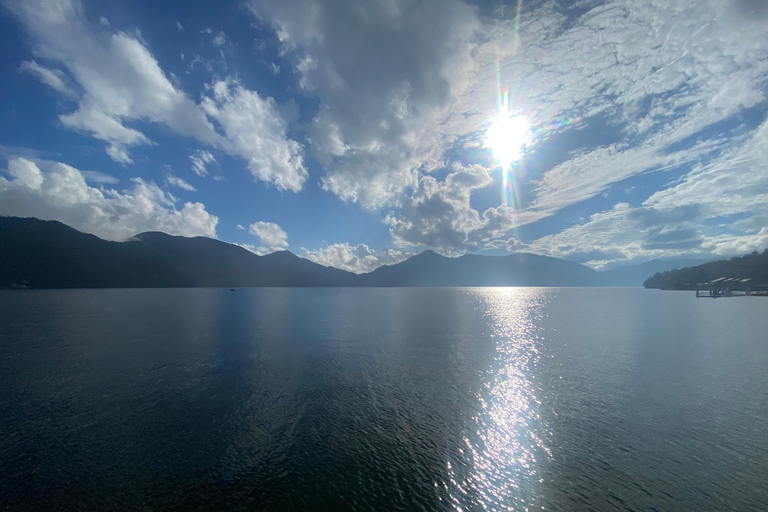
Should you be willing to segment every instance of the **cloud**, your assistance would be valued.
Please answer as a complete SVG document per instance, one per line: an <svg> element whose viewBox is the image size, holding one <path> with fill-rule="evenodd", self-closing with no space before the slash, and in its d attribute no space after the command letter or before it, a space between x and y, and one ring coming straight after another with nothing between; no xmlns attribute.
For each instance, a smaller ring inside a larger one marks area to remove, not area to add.
<svg viewBox="0 0 768 512"><path fill-rule="evenodd" d="M578 252L600 251L604 257L591 260L597 265L617 257L646 258L690 252L721 253L722 249L713 244L723 239L701 223L720 215L765 211L765 126L746 136L748 129L737 117L745 110L767 104L763 86L768 72L768 25L737 25L723 13L732 5L728 2L617 2L597 3L582 16L570 14L547 1L532 9L521 19L519 35L514 35L509 20L490 20L492 37L476 49L479 75L489 77L496 73L495 62L503 63L498 72L502 85L509 85L514 107L532 122L536 136L534 151L562 153L563 162L536 170L525 211L555 211L594 197L615 183L640 174L677 169L692 169L681 181L654 194L644 203L645 209L607 212L593 216L588 223L533 242L531 246L549 254L573 257ZM613 141L597 134L591 142L571 151L555 146L555 134L575 131L574 120L577 128L587 134L593 125L604 124L616 135ZM474 82L457 107L457 116L477 103L482 86ZM654 228L641 222L652 222L652 212L663 212L669 225ZM480 120L492 113L480 110Z"/></svg>
<svg viewBox="0 0 768 512"><path fill-rule="evenodd" d="M170 174L166 176L165 181L167 185L174 186L182 189L186 191L197 191L194 187L183 179Z"/></svg>
<svg viewBox="0 0 768 512"><path fill-rule="evenodd" d="M558 233L542 237L528 244L528 250L532 252L584 263L598 269L619 264L637 263L656 258L680 257L684 256L727 257L768 246L768 230L763 226L750 225L749 234L734 233L720 234L721 227L708 227L703 221L706 217L704 208L693 204L667 207L645 206L634 208L626 203L617 203L612 209L591 215L586 222L569 227Z"/></svg>
<svg viewBox="0 0 768 512"><path fill-rule="evenodd" d="M722 257L745 254L756 250L761 252L768 247L768 227L764 226L757 232L750 235L742 235L726 234L710 237L705 242L715 255Z"/></svg>
<svg viewBox="0 0 768 512"><path fill-rule="evenodd" d="M251 8L257 17L274 28L287 58L291 60L300 85L306 93L319 99L320 107L306 130L314 155L327 167L322 186L343 199L370 208L396 203L406 189L418 186L419 174L440 167L443 142L440 120L445 117L462 85L463 69L468 60L477 20L475 9L462 2L451 0L441 2L335 3L310 0L290 2L264 0L251 2Z"/></svg>
<svg viewBox="0 0 768 512"><path fill-rule="evenodd" d="M659 208L669 208L674 206L695 204L700 208L704 217L712 217L748 213L755 214L768 212L768 171L766 167L768 160L768 119L739 144L735 145L718 157L702 165L696 166L676 183L651 195L645 202L648 206Z"/></svg>
<svg viewBox="0 0 768 512"><path fill-rule="evenodd" d="M700 204L688 204L661 210L659 209L647 207L633 209L629 211L627 216L628 220L633 221L635 226L642 229L661 227L674 223L681 223L699 221L702 215Z"/></svg>
<svg viewBox="0 0 768 512"><path fill-rule="evenodd" d="M465 167L454 163L451 173L441 182L431 176L422 177L418 187L411 196L402 201L399 215L389 214L384 222L390 226L390 233L396 245L405 246L429 246L449 255L460 254L467 251L496 248L507 245L504 234L512 228L535 220L546 214L541 212L526 212L520 214L504 207L489 208L482 215L470 205L471 194L474 190L481 189L491 184L492 180L487 170L479 165Z"/></svg>
<svg viewBox="0 0 768 512"><path fill-rule="evenodd" d="M373 250L363 243L353 247L346 243L332 244L326 248L313 250L304 249L303 257L320 264L345 270L356 273L362 273L369 272L383 265L393 265L411 257L412 253L389 249Z"/></svg>
<svg viewBox="0 0 768 512"><path fill-rule="evenodd" d="M217 217L208 213L202 203L186 202L180 210L176 206L177 199L160 189L155 183L136 178L132 178L130 187L122 191L88 186L81 171L62 163L41 161L42 170L35 162L22 158L14 158L9 161L7 172L11 179L0 177L0 214L60 221L77 229L110 240L124 240L138 233L146 231L162 231L170 234L186 236L216 236Z"/></svg>
<svg viewBox="0 0 768 512"><path fill-rule="evenodd" d="M765 26L753 25L741 32L724 16L727 2L659 2L627 0L591 4L578 14L551 0L534 4L524 11L517 30L514 18L483 16L475 8L457 2L431 3L394 2L362 5L308 0L290 3L264 0L253 0L250 5L256 17L273 27L306 95L319 99L319 108L306 129L313 154L326 168L321 185L345 201L357 202L366 208L395 207L386 220L397 245L428 245L451 253L498 245L504 238L502 231L525 222L532 222L604 192L613 184L640 174L702 165L738 143L740 130L725 132L717 125L748 109L765 103L764 78L768 73L768 33ZM447 196L456 186L427 176L444 165L446 149L477 146L497 108L497 76L502 86L509 86L512 107L533 125L535 135L527 154L556 151L558 162L531 175L528 195L512 221L499 208L480 213L469 207L468 194L458 200ZM616 136L608 141L599 138L574 150L550 147L554 136L578 128L587 132L605 123ZM755 9L748 0L739 9Z"/></svg>
<svg viewBox="0 0 768 512"><path fill-rule="evenodd" d="M8 168L8 173L15 179L14 181L28 189L33 190L39 190L44 180L42 173L38 167L31 161L21 158L9 161Z"/></svg>
<svg viewBox="0 0 768 512"><path fill-rule="evenodd" d="M120 180L112 176L98 171L86 170L81 170L80 173L84 176L87 181L95 183L106 184L117 184Z"/></svg>
<svg viewBox="0 0 768 512"><path fill-rule="evenodd" d="M764 0L735 0L733 4L735 12L740 16L741 20L747 21L760 22L768 19L768 3Z"/></svg>
<svg viewBox="0 0 768 512"><path fill-rule="evenodd" d="M192 138L206 145L245 159L252 174L258 179L275 184L276 188L299 191L307 176L302 157L302 145L286 136L286 123L272 98L265 98L230 79L217 80L211 87L212 97L204 97L200 105L191 100L183 90L169 79L147 47L135 37L102 25L89 23L79 0L51 2L38 0L8 2L10 9L24 24L35 42L33 53L61 65L82 90L76 110L59 116L65 127L82 132L107 143L107 153L114 161L126 165L132 163L131 147L153 143L141 129L140 122L161 123L178 135ZM30 63L23 67L58 90L63 91L65 74ZM199 153L193 161L193 170L204 175L206 161ZM218 122L225 136L218 133L212 121Z"/></svg>
<svg viewBox="0 0 768 512"><path fill-rule="evenodd" d="M67 97L74 97L75 94L66 83L66 76L62 71L45 67L34 61L23 61L19 67L19 71L29 73L37 77L42 82Z"/></svg>
<svg viewBox="0 0 768 512"><path fill-rule="evenodd" d="M669 155L660 153L651 143L635 147L623 147L617 144L582 153L547 171L541 178L534 180L533 201L528 205L528 209L550 209L555 211L588 199L605 190L611 184L649 170L659 171L666 170L694 161L695 156L703 156L701 148L697 147L692 150ZM718 144L708 144L707 151L711 153L720 148Z"/></svg>
<svg viewBox="0 0 768 512"><path fill-rule="evenodd" d="M226 36L222 30L219 34L214 37L212 41L215 46L221 46L225 44L227 39L226 40Z"/></svg>
<svg viewBox="0 0 768 512"><path fill-rule="evenodd" d="M258 237L261 243L270 247L285 248L288 246L288 235L278 224L260 221L256 223L251 224L249 228L249 233Z"/></svg>
<svg viewBox="0 0 768 512"><path fill-rule="evenodd" d="M247 250L257 255L262 256L283 250L283 248L276 247L256 246L252 244L242 243L234 243L234 244Z"/></svg>
<svg viewBox="0 0 768 512"><path fill-rule="evenodd" d="M753 215L745 219L742 219L734 222L729 226L733 229L745 233L754 233L758 232L768 225L768 213L761 213L763 214Z"/></svg>
<svg viewBox="0 0 768 512"><path fill-rule="evenodd" d="M301 144L287 137L287 123L278 111L277 106L272 98L264 98L233 80L216 81L212 86L213 96L204 98L202 104L203 110L220 124L228 139L224 147L231 152L240 155L247 160L249 169L255 178L275 185L278 189L298 192L308 177L308 173L303 162L303 150Z"/></svg>
<svg viewBox="0 0 768 512"><path fill-rule="evenodd" d="M556 234L545 236L531 242L529 248L531 252L556 257L568 259L600 268L610 263L620 262L624 263L636 260L649 259L657 253L642 247L642 238L647 229L642 230L643 219L638 219L637 224L633 224L629 218L633 209L626 203L617 203L611 210L593 214L586 222L569 227ZM654 215L662 216L660 212Z"/></svg>
<svg viewBox="0 0 768 512"><path fill-rule="evenodd" d="M245 229L241 224L237 224L236 227L241 230L245 230Z"/></svg>
<svg viewBox="0 0 768 512"><path fill-rule="evenodd" d="M592 190L597 190L611 179L638 173L671 157L686 155L680 160L688 162L689 170L678 179L652 194L636 209L620 203L612 210L594 215L585 223L532 242L533 250L554 256L573 258L581 251L598 250L603 254L585 261L597 267L621 261L630 262L659 257L694 255L713 257L734 255L766 247L766 233L764 220L768 215L768 175L764 162L768 161L768 120L751 131L743 124L730 133L711 124L764 99L756 84L757 77L766 76L766 66L753 61L754 56L743 47L732 48L735 43L763 46L763 40L750 42L745 38L737 37L727 41L725 52L701 53L698 58L705 59L717 70L729 69L739 76L721 80L699 68L694 58L688 71L695 76L690 89L670 93L670 97L687 97L693 104L680 119L668 121L664 130L646 140L647 158L628 159L604 158L601 164L606 171ZM537 201L546 199L553 208L590 196L590 192L582 194L583 185L579 178L589 181L596 166L578 165L572 160L572 175L549 180L560 188L560 193L543 181L539 185ZM693 130L698 141L680 145L683 149L666 150ZM619 170L609 173L612 160ZM577 190L574 194L568 190L569 182ZM744 60L734 68L733 59ZM555 177L559 170L550 171Z"/></svg>
<svg viewBox="0 0 768 512"><path fill-rule="evenodd" d="M498 20L491 22L496 35L478 49L476 62L485 67L481 75L492 76L494 62L503 62L499 74L502 85L508 84L517 110L529 117L537 129L540 151L552 150L547 143L552 134L561 132L577 118L587 129L591 123L607 122L620 137L616 143L601 142L567 155L564 163L547 170L534 181L532 208L559 209L591 198L612 184L637 174L705 162L729 146L734 138L716 125L742 111L765 103L764 84L768 63L764 57L768 47L767 26L737 27L723 16L732 2L685 2L617 1L596 4L582 16L570 15L549 1L523 15L518 38L513 37L512 21ZM473 105L480 90L474 85L461 104Z"/></svg>
<svg viewBox="0 0 768 512"><path fill-rule="evenodd" d="M34 49L35 54L61 64L83 90L76 111L60 116L62 123L70 128L82 131L108 143L107 152L113 160L125 164L131 163L128 147L150 143L149 137L137 129L126 126L126 122L146 120L166 125L180 135L193 137L204 143L217 144L220 138L211 124L193 101L171 83L147 48L134 37L122 32L112 32L109 27L89 24L85 17L82 5L77 0L55 2L31 1L9 3L10 8L22 21L36 42Z"/></svg>
<svg viewBox="0 0 768 512"><path fill-rule="evenodd" d="M643 241L642 248L651 250L660 249L667 251L671 249L677 249L690 250L701 246L704 240L698 229L693 227L687 228L679 227L669 228L663 227L650 230Z"/></svg>
<svg viewBox="0 0 768 512"><path fill-rule="evenodd" d="M215 162L216 160L213 154L206 150L197 150L194 154L190 155L189 158L192 164L192 169L198 176L203 177L207 176L209 173L207 167L207 165Z"/></svg>
<svg viewBox="0 0 768 512"><path fill-rule="evenodd" d="M507 251L510 252L523 252L527 250L529 246L525 243L513 237L506 240L504 244Z"/></svg>
<svg viewBox="0 0 768 512"><path fill-rule="evenodd" d="M759 239L768 202L765 165L768 142L765 125L755 130L753 118L765 111L768 68L768 12L760 0L618 0L578 3L578 8L553 0L528 3L519 21L500 11L488 12L459 1L362 3L351 2L250 0L249 8L279 38L283 78L294 76L307 101L301 101L303 117L292 117L273 99L220 72L194 100L182 88L181 81L163 71L147 45L137 37L88 20L79 2L10 1L9 5L31 35L34 59L19 67L78 104L59 117L63 125L106 142L108 154L117 162L130 165L136 146L153 144L149 122L202 145L189 157L193 171L204 177L220 152L243 159L254 178L295 193L309 180L308 162L320 162L319 185L341 199L384 212L393 242L402 246L429 246L451 255L470 250L525 247L510 229L552 215L568 206L584 202L633 177L654 173L653 188L663 180L658 173L674 170L674 179L657 191L636 178L632 204L653 193L640 207L620 206L588 216L586 221L530 243L528 249L586 259L595 267L613 261L692 252L720 254L742 237L746 245ZM492 179L472 170L474 162L488 168L487 153L480 148L485 129L498 108L498 85L509 88L511 109L528 119L533 134L518 183L523 194L518 210L472 205L472 193L490 185ZM301 119L306 148L292 134L292 119ZM719 231L709 227L713 218L730 216L741 220L723 219Z"/></svg>

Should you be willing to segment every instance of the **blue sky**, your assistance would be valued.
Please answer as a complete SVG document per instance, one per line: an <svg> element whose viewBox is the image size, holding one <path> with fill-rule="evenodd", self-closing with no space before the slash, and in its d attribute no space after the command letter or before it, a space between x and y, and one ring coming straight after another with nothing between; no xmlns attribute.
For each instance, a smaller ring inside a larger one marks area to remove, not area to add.
<svg viewBox="0 0 768 512"><path fill-rule="evenodd" d="M255 0L248 2L2 1L0 124L0 214L55 219L107 239L122 240L145 230L215 237L261 254L284 248L318 262L359 272L399 261L427 247L450 256L471 252L495 254L524 251L570 259L601 269L659 258L728 256L768 247L768 4L760 0L522 1L519 13L516 3L437 1L340 2ZM490 143L489 133L506 117L522 129L507 129ZM498 155L507 152L520 154L507 168L500 167ZM499 113L506 90L509 109Z"/></svg>

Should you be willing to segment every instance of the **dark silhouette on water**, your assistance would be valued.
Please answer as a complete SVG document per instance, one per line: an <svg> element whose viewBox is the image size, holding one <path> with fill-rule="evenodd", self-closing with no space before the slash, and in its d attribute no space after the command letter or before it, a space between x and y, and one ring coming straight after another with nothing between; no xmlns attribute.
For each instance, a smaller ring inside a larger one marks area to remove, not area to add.
<svg viewBox="0 0 768 512"><path fill-rule="evenodd" d="M205 237L188 238L156 232L142 233L124 242L115 242L103 240L93 235L82 233L59 222L7 217L0 219L0 287L56 288L196 287L291 286L349 286L354 275L345 271L320 265L286 251L260 256L240 247Z"/></svg>
<svg viewBox="0 0 768 512"><path fill-rule="evenodd" d="M524 253L518 253L505 256L486 256L469 254L456 258L447 258L428 250L396 265L381 267L369 273L360 276L361 282L367 286L452 286L461 287L484 286L591 286L599 283L599 273L583 265L560 259Z"/></svg>
<svg viewBox="0 0 768 512"><path fill-rule="evenodd" d="M93 235L80 232L59 222L28 218L0 217L0 288L135 288L158 287L331 287L363 286L377 287L448 286L638 286L648 274L638 266L599 272L578 263L534 254L518 253L505 256L465 255L458 258L448 258L428 250L395 265L381 267L369 273L360 275L315 263L284 250L260 257L241 247L210 238L173 236L158 232L141 233L123 242L106 241ZM655 269L674 268L675 262L655 262Z"/></svg>
<svg viewBox="0 0 768 512"><path fill-rule="evenodd" d="M694 266L657 273L647 279L644 283L645 288L655 288L671 290L697 290L697 284L709 282L723 278L740 280L749 280L736 284L732 284L737 290L748 286L754 291L768 290L768 248L761 253L756 251L740 257L734 257L729 260L721 260L709 262Z"/></svg>

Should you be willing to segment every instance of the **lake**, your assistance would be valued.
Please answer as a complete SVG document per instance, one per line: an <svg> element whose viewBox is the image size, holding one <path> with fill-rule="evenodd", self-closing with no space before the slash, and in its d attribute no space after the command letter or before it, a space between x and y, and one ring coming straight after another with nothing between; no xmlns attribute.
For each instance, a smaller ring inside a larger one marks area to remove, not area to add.
<svg viewBox="0 0 768 512"><path fill-rule="evenodd" d="M768 509L768 298L696 299L693 293L637 289L487 288L445 289L199 289L0 291L0 510L500 510L763 510Z"/></svg>

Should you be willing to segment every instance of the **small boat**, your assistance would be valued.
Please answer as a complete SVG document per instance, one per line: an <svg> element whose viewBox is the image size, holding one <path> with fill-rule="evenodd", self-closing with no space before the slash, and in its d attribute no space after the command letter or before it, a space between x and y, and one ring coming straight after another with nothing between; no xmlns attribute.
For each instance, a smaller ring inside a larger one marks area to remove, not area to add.
<svg viewBox="0 0 768 512"><path fill-rule="evenodd" d="M229 291L233 292L237 290L235 288L231 288Z"/></svg>

